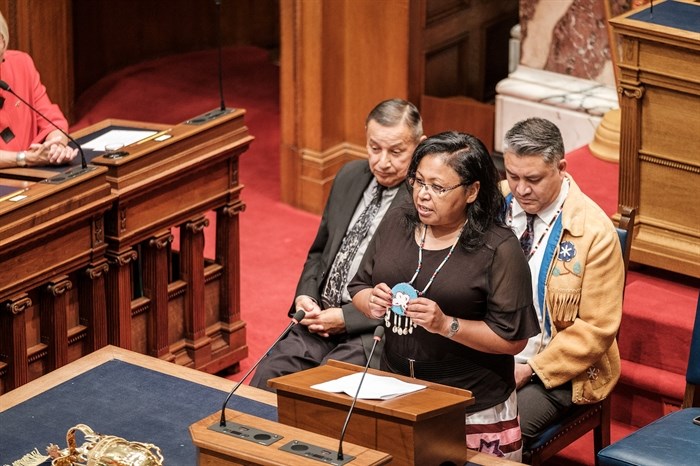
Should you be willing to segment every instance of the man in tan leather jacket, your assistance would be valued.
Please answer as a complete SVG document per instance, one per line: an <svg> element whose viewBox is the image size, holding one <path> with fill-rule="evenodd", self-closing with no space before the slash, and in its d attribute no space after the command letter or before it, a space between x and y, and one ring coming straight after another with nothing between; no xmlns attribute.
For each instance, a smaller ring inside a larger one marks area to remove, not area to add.
<svg viewBox="0 0 700 466"><path fill-rule="evenodd" d="M530 339L526 348L516 357L515 374L518 391L518 405L522 431L525 440L566 414L573 404L585 404L600 401L610 394L620 376L620 356L615 338L621 321L624 278L624 267L620 245L614 225L604 212L580 190L566 170L562 137L555 124L540 118L531 118L518 123L505 135L504 152L506 180L503 184L507 202L508 219L528 259L533 280L533 296L542 330L541 334Z"/></svg>

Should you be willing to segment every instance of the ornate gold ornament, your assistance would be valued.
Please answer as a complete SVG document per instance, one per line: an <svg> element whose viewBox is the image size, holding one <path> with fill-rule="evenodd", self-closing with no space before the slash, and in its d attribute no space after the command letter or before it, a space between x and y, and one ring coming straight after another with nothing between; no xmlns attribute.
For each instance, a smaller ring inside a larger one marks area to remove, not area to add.
<svg viewBox="0 0 700 466"><path fill-rule="evenodd" d="M162 466L164 459L158 446L152 444L139 442L132 442L116 436L95 433L88 425L79 424L67 430L66 439L68 447L62 450L56 445L50 445L47 449L48 456L43 456L36 449L11 465L15 466L23 466L38 465L51 458L53 466ZM79 448L76 443L76 434L78 430L84 434L85 441Z"/></svg>

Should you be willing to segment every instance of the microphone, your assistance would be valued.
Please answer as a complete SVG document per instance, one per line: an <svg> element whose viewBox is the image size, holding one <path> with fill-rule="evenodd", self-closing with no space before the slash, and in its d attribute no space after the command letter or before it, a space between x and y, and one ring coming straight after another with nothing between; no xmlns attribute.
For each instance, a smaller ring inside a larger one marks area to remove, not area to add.
<svg viewBox="0 0 700 466"><path fill-rule="evenodd" d="M226 423L225 410L228 402L234 393L250 374L269 353L276 344L288 334L292 327L300 322L305 317L305 311L299 309L294 315L291 322L289 324L275 341L248 371L240 381L235 385L226 398L223 404L221 414L219 426L222 427L226 427Z"/></svg>
<svg viewBox="0 0 700 466"><path fill-rule="evenodd" d="M71 142L77 147L81 158L81 169L71 174L71 178L88 170L87 162L82 148L73 137L72 137L65 131L60 128L31 104L16 93L11 88L7 82L0 80L0 89L9 92L30 108L34 112L50 124L64 135Z"/></svg>
<svg viewBox="0 0 700 466"><path fill-rule="evenodd" d="M220 111L225 111L226 107L224 99L223 82L222 59L222 42L221 19L221 0L214 0L217 7L217 35L218 57L218 81L219 87L220 107Z"/></svg>
<svg viewBox="0 0 700 466"><path fill-rule="evenodd" d="M342 446L345 433L352 413L360 392L361 387L370 364L372 356L378 343L382 338L384 334L384 327L380 325L375 329L373 338L374 342L369 355L368 360L360 380L354 397L341 432L339 443L337 458L339 460L343 460L343 455Z"/></svg>
<svg viewBox="0 0 700 466"><path fill-rule="evenodd" d="M217 33L218 69L218 81L220 105L219 107L190 119L185 122L185 124L196 125L202 124L215 119L232 112L233 110L226 107L224 98L222 60L222 43L221 20L221 0L214 0L216 7Z"/></svg>

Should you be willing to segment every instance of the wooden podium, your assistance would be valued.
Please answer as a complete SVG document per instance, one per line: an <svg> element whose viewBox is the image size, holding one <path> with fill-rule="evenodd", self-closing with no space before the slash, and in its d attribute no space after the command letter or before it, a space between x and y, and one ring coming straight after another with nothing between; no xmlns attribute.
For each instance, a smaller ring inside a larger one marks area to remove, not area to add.
<svg viewBox="0 0 700 466"><path fill-rule="evenodd" d="M243 188L238 177L238 159L253 140L244 121L245 110L239 109L212 119L198 117L172 126L120 120L105 120L75 134L83 142L111 130L147 129L157 133L125 146L118 154L104 152L92 159L91 163L107 169L106 178L117 197L105 217L106 253L109 265L106 282L108 327L108 339L110 344L211 373L235 366L247 355L245 324L240 317L239 213L246 208L239 195ZM216 232L215 257L204 257L204 230L215 216ZM172 248L172 229L179 229L179 251Z"/></svg>
<svg viewBox="0 0 700 466"><path fill-rule="evenodd" d="M658 1L644 9L634 10L609 21L621 41L619 96L621 110L619 190L619 213L626 207L637 209L635 231L630 260L694 277L700 277L700 205L694 199L700 180L700 154L694 149L700 133L700 81L698 77L700 60L700 3L686 1Z"/></svg>
<svg viewBox="0 0 700 466"><path fill-rule="evenodd" d="M220 413L215 413L190 426L190 433L194 443L198 450L198 466L258 465L263 466L317 466L325 464L338 464L336 460L339 439L313 433L227 409L227 425L234 423L255 428L281 437L272 443L265 445L220 432L215 431L209 428L219 424ZM350 456L354 457L347 465L358 466L383 465L391 462L391 455L349 443L343 442L344 458ZM312 445L323 449L321 455L324 459L313 459L286 451L290 449L304 450L305 445Z"/></svg>
<svg viewBox="0 0 700 466"><path fill-rule="evenodd" d="M0 393L7 392L106 345L106 325L104 279L106 242L104 236L103 219L114 198L105 177L106 168L92 168L60 182L45 181L56 172L30 168L1 170L0 175L0 310Z"/></svg>
<svg viewBox="0 0 700 466"><path fill-rule="evenodd" d="M417 383L428 385L426 389L389 400L358 400L347 428L345 439L351 442L391 454L396 465L430 465L451 462L458 465L464 464L467 460L465 433L465 408L475 402L470 391L422 381ZM353 398L345 394L329 393L309 388L313 385L362 371L363 367L336 361L329 361L326 365L268 380L269 385L277 390L278 419L281 423L332 437L339 437ZM417 380L370 369L369 373L394 377L412 384Z"/></svg>

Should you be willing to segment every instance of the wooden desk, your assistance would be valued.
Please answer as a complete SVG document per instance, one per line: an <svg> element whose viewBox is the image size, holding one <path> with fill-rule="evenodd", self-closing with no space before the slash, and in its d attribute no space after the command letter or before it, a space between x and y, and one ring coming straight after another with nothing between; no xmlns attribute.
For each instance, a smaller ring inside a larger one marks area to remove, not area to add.
<svg viewBox="0 0 700 466"><path fill-rule="evenodd" d="M0 185L17 190L0 198L0 393L14 389L107 344L104 279L107 263L105 258L104 215L115 198L105 178L106 169L94 167L89 171L59 184L44 183L44 177L57 174L36 169L2 170Z"/></svg>
<svg viewBox="0 0 700 466"><path fill-rule="evenodd" d="M199 371L169 363L159 359L130 351L110 345L108 345L90 354L22 386L10 392L0 396L0 412L7 410L76 376L84 373L108 361L115 359L139 366L154 371L207 386L227 392L231 390L235 384L233 381ZM276 394L245 385L241 385L236 394L259 402L276 406ZM467 459L473 464L488 466L512 466L516 463L484 454L467 451Z"/></svg>
<svg viewBox="0 0 700 466"><path fill-rule="evenodd" d="M263 446L210 430L210 426L219 424L220 413L215 413L189 427L193 441L198 448L200 465L215 466L319 466L328 463L292 454L280 448L286 445L295 446L312 446L324 449L323 453L326 460L334 460L338 447L338 440L330 436L324 436L275 422L268 421L241 413L227 410L227 421L254 428L283 437L271 446ZM391 455L361 446L343 442L345 460L353 459L347 463L352 466L377 466L391 463Z"/></svg>
<svg viewBox="0 0 700 466"><path fill-rule="evenodd" d="M621 119L619 194L619 213L624 207L637 208L635 233L631 253L632 261L700 278L700 204L695 200L700 184L700 154L696 149L700 127L700 32L658 24L665 10L695 25L700 24L700 4L687 1L654 2L653 17L648 8L627 13L610 21L622 44L619 88Z"/></svg>
<svg viewBox="0 0 700 466"><path fill-rule="evenodd" d="M391 454L396 464L407 465L440 464L444 462L462 464L467 460L467 451L465 443L464 419L466 407L475 402L469 391L423 381L418 381L428 386L423 390L388 400L364 400L358 399L346 432L346 437L349 441ZM341 432L353 399L343 393L329 393L311 388L311 386L362 371L362 367L337 361L330 361L325 365L269 380L269 385L277 390L279 422L328 436ZM388 375L415 384L415 379L370 369L373 374Z"/></svg>
<svg viewBox="0 0 700 466"><path fill-rule="evenodd" d="M112 159L103 154L92 159L89 172L55 185L40 181L58 173L43 169L12 169L3 171L10 194L0 197L0 393L8 391L97 349L108 343L213 373L237 365L247 354L245 324L240 318L239 214L246 207L239 197L243 187L238 178L238 158L253 140L244 122L245 110L236 110L218 118L194 124L187 122L172 126L109 119L75 133L76 140L112 126L163 130L171 137L166 140L148 139L126 146L127 156ZM204 258L204 228L210 224L207 212L216 211L216 258ZM180 228L180 250L172 251L172 227ZM25 198L19 202L10 201L13 183Z"/></svg>
<svg viewBox="0 0 700 466"><path fill-rule="evenodd" d="M248 147L252 140L244 121L245 110L239 110L197 125L184 122L171 127L133 121L107 120L77 132L75 137L84 137L108 127L147 128L167 133L170 139L147 138L123 148L129 154L119 158L95 157L91 163L107 169L106 177L116 198L105 218L105 230L109 268L106 279L107 295L108 340L111 344L212 373L236 366L247 354L245 324L240 317L239 213L246 208L239 195L243 188L238 177L238 158ZM207 213L211 211L216 212L216 258L204 257L204 229L210 222ZM180 251L173 250L171 228L180 228Z"/></svg>

